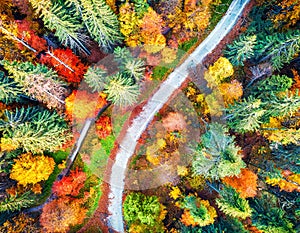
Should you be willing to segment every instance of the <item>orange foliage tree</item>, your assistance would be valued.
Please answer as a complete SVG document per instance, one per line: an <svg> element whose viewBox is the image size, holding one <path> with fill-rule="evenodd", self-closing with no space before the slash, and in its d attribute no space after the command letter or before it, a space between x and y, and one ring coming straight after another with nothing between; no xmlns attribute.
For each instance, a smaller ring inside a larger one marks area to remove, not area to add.
<svg viewBox="0 0 300 233"><path fill-rule="evenodd" d="M242 85L239 81L235 80L234 80L229 83L221 83L218 87L218 89L221 93L222 94L225 106L227 106L234 103L234 101L238 100L243 94L243 89Z"/></svg>
<svg viewBox="0 0 300 233"><path fill-rule="evenodd" d="M29 21L25 19L23 20L16 20L17 28L18 32L17 36L18 38L22 38L22 40L38 52L39 52L43 51L47 49L47 44L46 40L38 36L35 31L37 30L37 26L30 21ZM24 45L20 43L18 43L18 45L19 49L23 50L24 49Z"/></svg>
<svg viewBox="0 0 300 233"><path fill-rule="evenodd" d="M96 133L100 139L103 139L110 135L112 131L112 127L111 120L109 116L102 116L95 122L96 132Z"/></svg>
<svg viewBox="0 0 300 233"><path fill-rule="evenodd" d="M86 179L86 175L84 172L77 169L72 171L71 171L69 176L67 176L63 177L60 181L55 181L52 188L53 193L54 193L58 196L64 196L69 195L74 196L74 197L79 195L80 190L84 187L84 182Z"/></svg>
<svg viewBox="0 0 300 233"><path fill-rule="evenodd" d="M82 122L86 119L90 117L95 117L98 113L101 107L103 107L107 102L103 94L93 93L83 90L74 90L71 95L67 97L65 101L66 103L66 112L65 112L67 116L71 121Z"/></svg>
<svg viewBox="0 0 300 233"><path fill-rule="evenodd" d="M66 197L62 198L56 199L46 204L43 208L42 213L40 217L40 224L42 225L44 232L51 233L65 233L69 231L70 227L79 224L83 223L87 211L82 205L83 199L74 199Z"/></svg>
<svg viewBox="0 0 300 233"><path fill-rule="evenodd" d="M162 33L162 29L163 21L161 17L150 7L149 7L142 20L141 29L141 33L142 41L144 42L145 50L148 52L154 53L158 52L165 47L166 43L166 39Z"/></svg>
<svg viewBox="0 0 300 233"><path fill-rule="evenodd" d="M224 182L224 183L229 185L237 190L237 192L239 192L241 197L245 198L249 197L253 197L256 195L257 187L257 180L258 178L256 174L250 170L246 168L242 168L244 169L241 169L241 173L237 176L226 177L221 180Z"/></svg>
<svg viewBox="0 0 300 233"><path fill-rule="evenodd" d="M63 76L67 82L79 83L82 79L87 70L87 66L82 63L79 58L79 57L74 54L71 49L67 48L68 49L62 49L58 48L53 51L54 52L49 52L41 56L41 62L46 65L55 69L59 75Z"/></svg>

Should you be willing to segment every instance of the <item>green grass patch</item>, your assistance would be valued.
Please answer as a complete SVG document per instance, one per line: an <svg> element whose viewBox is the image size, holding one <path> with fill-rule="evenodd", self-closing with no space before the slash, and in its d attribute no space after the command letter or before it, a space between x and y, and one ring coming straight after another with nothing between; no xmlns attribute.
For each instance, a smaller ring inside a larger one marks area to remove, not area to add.
<svg viewBox="0 0 300 233"><path fill-rule="evenodd" d="M178 46L179 49L184 51L187 52L198 42L198 38L196 36L195 38L191 38L191 39L186 41L182 43Z"/></svg>
<svg viewBox="0 0 300 233"><path fill-rule="evenodd" d="M42 194L38 195L37 196L36 202L35 205L37 206L44 203L47 199L50 196L53 184L56 180L57 176L60 174L61 170L61 169L58 168L56 164L55 167L52 173L42 186L43 186Z"/></svg>
<svg viewBox="0 0 300 233"><path fill-rule="evenodd" d="M70 152L70 149L68 149L65 151L60 150L58 151L53 153L49 153L48 156L51 156L54 160L56 164L58 164L62 163L63 160L67 160L66 159L68 156ZM46 152L45 155L47 155Z"/></svg>
<svg viewBox="0 0 300 233"><path fill-rule="evenodd" d="M127 112L124 114L114 114L113 117L113 123L112 121L113 131L114 137L117 138L123 127L126 121L129 117L131 113L132 112ZM104 140L106 140L105 138Z"/></svg>
<svg viewBox="0 0 300 233"><path fill-rule="evenodd" d="M102 146L103 149L108 156L110 155L110 153L114 146L115 139L116 139L114 135L110 135L104 139L101 139L100 142Z"/></svg>

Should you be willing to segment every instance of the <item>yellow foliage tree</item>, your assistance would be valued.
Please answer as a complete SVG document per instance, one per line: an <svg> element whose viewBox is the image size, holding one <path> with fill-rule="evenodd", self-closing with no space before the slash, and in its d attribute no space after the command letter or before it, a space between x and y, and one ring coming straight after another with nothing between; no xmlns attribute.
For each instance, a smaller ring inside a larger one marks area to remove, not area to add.
<svg viewBox="0 0 300 233"><path fill-rule="evenodd" d="M275 15L272 19L275 24L277 27L281 26L285 28L288 28L295 25L300 19L300 1L298 0L281 0L276 4L280 7L281 7L280 13Z"/></svg>
<svg viewBox="0 0 300 233"><path fill-rule="evenodd" d="M274 117L270 117L269 123L263 124L261 128L266 129L262 131L263 136L267 138L270 141L280 143L283 145L286 145L292 143L296 144L299 143L300 139L300 129L294 128L284 128L281 123L282 123L283 119Z"/></svg>
<svg viewBox="0 0 300 233"><path fill-rule="evenodd" d="M207 80L209 88L210 87L214 87L220 84L225 79L233 75L234 71L233 67L229 60L228 59L224 57L220 57L213 65L209 66L209 69L205 72L204 77Z"/></svg>
<svg viewBox="0 0 300 233"><path fill-rule="evenodd" d="M235 100L238 100L243 94L243 89L242 85L239 81L235 80L234 80L229 83L221 83L218 87L219 90L223 97L223 99L226 107L227 106L230 104L233 104Z"/></svg>
<svg viewBox="0 0 300 233"><path fill-rule="evenodd" d="M266 183L271 185L274 186L278 185L280 189L288 192L292 192L295 191L300 192L300 174L291 174L284 179L278 178L273 178L267 177L266 179Z"/></svg>
<svg viewBox="0 0 300 233"><path fill-rule="evenodd" d="M55 164L54 160L53 158L42 155L34 156L30 153L24 153L26 154L21 154L17 159L13 159L15 163L11 169L10 178L16 180L21 185L25 186L29 184L35 184L41 181L46 180L48 179L50 175L53 171Z"/></svg>
<svg viewBox="0 0 300 233"><path fill-rule="evenodd" d="M139 35L141 23L141 21L138 17L136 13L132 4L130 4L127 0L127 2L121 5L119 11L119 15L120 29L121 33L125 36L125 41L128 46L133 47L137 46L141 44L141 41Z"/></svg>

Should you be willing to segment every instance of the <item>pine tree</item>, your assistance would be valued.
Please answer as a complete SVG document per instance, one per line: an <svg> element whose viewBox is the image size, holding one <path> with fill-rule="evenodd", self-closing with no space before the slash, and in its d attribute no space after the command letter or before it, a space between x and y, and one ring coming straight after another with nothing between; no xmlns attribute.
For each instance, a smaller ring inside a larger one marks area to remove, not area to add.
<svg viewBox="0 0 300 233"><path fill-rule="evenodd" d="M289 63L293 59L296 54L300 52L300 30L292 30L285 33L276 33L272 35L262 35L258 41L257 45L255 49L255 58L259 63L268 60L272 63L274 69L279 70L283 67L284 64Z"/></svg>
<svg viewBox="0 0 300 233"><path fill-rule="evenodd" d="M81 33L82 25L79 18L72 11L72 9L65 9L64 7L57 4L53 4L48 0L43 1L35 0L29 0L32 5L40 15L46 27L50 29L55 31L55 36L57 36L60 42L65 45L70 47L72 49L78 50L88 51L84 45L87 40L87 36Z"/></svg>
<svg viewBox="0 0 300 233"><path fill-rule="evenodd" d="M235 190L235 189L229 186L224 186L220 193L219 193L221 197L216 200L217 205L220 209L222 211L226 214L232 217L237 218L244 219L251 216L251 209L247 200L240 197L240 196Z"/></svg>
<svg viewBox="0 0 300 233"><path fill-rule="evenodd" d="M249 88L249 93L250 91L251 95L256 97L257 98L265 99L270 96L271 92L272 93L276 94L281 92L285 92L289 89L290 89L293 83L293 79L285 75L272 75L272 76L265 79L261 81Z"/></svg>
<svg viewBox="0 0 300 233"><path fill-rule="evenodd" d="M6 104L7 104L18 101L19 99L19 97L22 93L20 89L20 87L17 82L16 82L12 79L8 77L5 77L5 76L4 72L0 71L0 101L1 101Z"/></svg>
<svg viewBox="0 0 300 233"><path fill-rule="evenodd" d="M19 63L15 61L11 62L4 60L0 63L3 64L5 69L12 75L12 77L18 85L22 86L21 90L27 95L42 102L46 104L48 108L55 108L62 109L64 106L64 99L68 92L63 82L58 80L57 73L43 65L37 64L36 66L29 62Z"/></svg>
<svg viewBox="0 0 300 233"><path fill-rule="evenodd" d="M37 107L30 107L25 110L22 106L21 110L9 111L5 111L4 116L6 119L10 119L10 121L0 121L0 130L2 133L4 138L17 148L23 148L25 152L40 153L46 151L54 151L59 149L64 143L70 139L70 134L68 130L68 127L64 119L55 112L51 112L45 109Z"/></svg>
<svg viewBox="0 0 300 233"><path fill-rule="evenodd" d="M270 121L270 117L284 117L291 116L299 110L300 106L300 98L296 93L296 95L289 93L285 95L279 96L275 93L269 92L266 99L256 99L251 96L241 102L237 102L226 109L227 114L225 118L228 120L228 126L233 129L237 132L243 133L249 131L254 131L260 128L261 123L267 123Z"/></svg>
<svg viewBox="0 0 300 233"><path fill-rule="evenodd" d="M224 53L227 58L229 59L232 64L236 66L240 65L244 66L244 61L250 58L254 55L254 47L256 44L256 35L248 35L242 34L239 38L235 40L230 44L228 44L226 49Z"/></svg>
<svg viewBox="0 0 300 233"><path fill-rule="evenodd" d="M121 72L128 77L132 78L135 82L137 82L141 81L142 77L144 76L145 70L145 64L143 60L138 58L134 58L130 52L128 48L124 47L125 48L117 47L114 51L115 58L114 59L118 62L119 66Z"/></svg>
<svg viewBox="0 0 300 233"><path fill-rule="evenodd" d="M207 132L201 136L201 142L196 149L193 149L194 157L192 164L193 173L197 175L202 175L207 178L218 179L228 176L238 175L240 173L240 169L245 167L245 163L242 161L241 156L238 152L242 149L234 144L234 137L229 135L228 131L229 130L222 125L218 123L211 123Z"/></svg>
<svg viewBox="0 0 300 233"><path fill-rule="evenodd" d="M30 193L28 192L25 193L21 195L11 196L10 196L5 199L6 200L0 201L0 212L4 212L9 211L13 212L15 211L19 211L20 209L29 207L34 204L35 201L34 198L30 197Z"/></svg>
<svg viewBox="0 0 300 233"><path fill-rule="evenodd" d="M100 92L104 90L105 82L108 75L106 71L98 67L92 67L90 66L84 76L84 80L92 90L94 92Z"/></svg>
<svg viewBox="0 0 300 233"><path fill-rule="evenodd" d="M138 85L131 82L133 81L129 79L122 74L120 73L115 74L117 75L110 76L105 87L104 93L108 94L107 99L111 101L115 104L122 107L131 105L135 103L136 103L137 99L139 95L140 94Z"/></svg>
<svg viewBox="0 0 300 233"><path fill-rule="evenodd" d="M116 14L112 10L106 3L105 0L85 0L81 1L82 11L82 19L88 31L92 38L96 40L102 49L107 52L111 50L114 45L122 41L122 37L119 30L119 23Z"/></svg>

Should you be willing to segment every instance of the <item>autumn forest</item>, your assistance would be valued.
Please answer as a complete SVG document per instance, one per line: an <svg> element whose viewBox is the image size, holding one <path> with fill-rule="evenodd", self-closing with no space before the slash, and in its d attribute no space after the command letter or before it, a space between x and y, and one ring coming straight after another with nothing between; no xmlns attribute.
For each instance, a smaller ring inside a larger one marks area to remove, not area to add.
<svg viewBox="0 0 300 233"><path fill-rule="evenodd" d="M300 0L34 0L0 0L0 233L102 233L114 232L145 233L300 233L300 20Z"/></svg>

